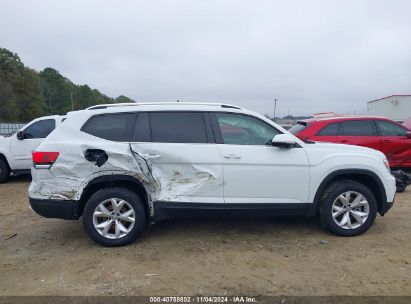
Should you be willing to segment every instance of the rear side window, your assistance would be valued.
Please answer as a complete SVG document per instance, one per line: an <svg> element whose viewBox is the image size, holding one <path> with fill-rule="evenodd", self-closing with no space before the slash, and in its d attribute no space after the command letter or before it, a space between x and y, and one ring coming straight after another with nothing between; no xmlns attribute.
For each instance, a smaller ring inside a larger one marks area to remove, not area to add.
<svg viewBox="0 0 411 304"><path fill-rule="evenodd" d="M357 120L353 121L347 121L341 122L341 124L338 136L372 136L376 135L373 123L371 120Z"/></svg>
<svg viewBox="0 0 411 304"><path fill-rule="evenodd" d="M377 120L376 122L379 132L380 136L406 136L408 131L403 127L391 122L382 120Z"/></svg>
<svg viewBox="0 0 411 304"><path fill-rule="evenodd" d="M151 130L151 139L153 142L174 143L207 143L207 137L204 113L200 112L151 112L149 115Z"/></svg>
<svg viewBox="0 0 411 304"><path fill-rule="evenodd" d="M91 135L101 138L113 141L124 142L130 141L134 123L135 119L135 113L120 113L118 114L110 114L98 115L91 118L86 124L83 128L82 131Z"/></svg>
<svg viewBox="0 0 411 304"><path fill-rule="evenodd" d="M338 131L340 123L331 123L320 130L316 135L317 136L336 136L338 133Z"/></svg>
<svg viewBox="0 0 411 304"><path fill-rule="evenodd" d="M288 131L295 135L297 135L305 129L307 128L308 124L305 122L299 122L301 121L297 122L297 124L290 128Z"/></svg>
<svg viewBox="0 0 411 304"><path fill-rule="evenodd" d="M45 138L55 129L55 120L53 119L46 119L44 120L38 121L32 124L23 131L24 137L24 138L28 139Z"/></svg>

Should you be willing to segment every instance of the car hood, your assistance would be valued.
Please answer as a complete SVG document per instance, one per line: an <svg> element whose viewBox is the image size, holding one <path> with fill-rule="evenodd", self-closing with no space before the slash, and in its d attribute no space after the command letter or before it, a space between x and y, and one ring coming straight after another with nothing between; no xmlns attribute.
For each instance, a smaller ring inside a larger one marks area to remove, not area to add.
<svg viewBox="0 0 411 304"><path fill-rule="evenodd" d="M307 151L322 151L326 153L338 154L345 155L366 155L375 157L381 159L386 159L385 155L380 151L365 147L359 146L342 144L330 143L319 142L315 142L311 144L306 144L305 147Z"/></svg>
<svg viewBox="0 0 411 304"><path fill-rule="evenodd" d="M9 147L10 141L10 137L8 137L0 136L0 149L3 150L7 147Z"/></svg>

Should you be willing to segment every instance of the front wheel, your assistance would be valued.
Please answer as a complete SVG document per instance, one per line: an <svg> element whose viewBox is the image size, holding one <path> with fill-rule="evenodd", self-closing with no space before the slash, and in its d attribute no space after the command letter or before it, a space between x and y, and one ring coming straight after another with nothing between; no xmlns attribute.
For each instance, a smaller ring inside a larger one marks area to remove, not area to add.
<svg viewBox="0 0 411 304"><path fill-rule="evenodd" d="M10 174L10 170L8 165L5 159L1 158L0 159L0 183L4 182L9 178Z"/></svg>
<svg viewBox="0 0 411 304"><path fill-rule="evenodd" d="M135 193L123 188L110 188L97 191L87 202L83 214L83 223L85 230L90 237L92 239L99 244L107 247L122 246L129 244L135 240L145 230L147 221L144 206L139 196Z"/></svg>
<svg viewBox="0 0 411 304"><path fill-rule="evenodd" d="M324 226L333 233L340 236L357 236L367 231L375 221L377 210L377 203L375 197L368 187L356 181L350 180L342 180L334 183L325 191L320 203L320 209L321 219Z"/></svg>

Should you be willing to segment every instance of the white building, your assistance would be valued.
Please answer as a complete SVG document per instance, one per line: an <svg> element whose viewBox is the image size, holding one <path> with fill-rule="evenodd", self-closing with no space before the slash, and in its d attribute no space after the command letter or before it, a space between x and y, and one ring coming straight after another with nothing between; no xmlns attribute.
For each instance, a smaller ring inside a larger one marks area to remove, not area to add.
<svg viewBox="0 0 411 304"><path fill-rule="evenodd" d="M386 117L393 120L401 122L405 121L407 118L411 117L411 95L392 95L390 96L370 101L367 104L367 114L374 116L381 116Z"/></svg>

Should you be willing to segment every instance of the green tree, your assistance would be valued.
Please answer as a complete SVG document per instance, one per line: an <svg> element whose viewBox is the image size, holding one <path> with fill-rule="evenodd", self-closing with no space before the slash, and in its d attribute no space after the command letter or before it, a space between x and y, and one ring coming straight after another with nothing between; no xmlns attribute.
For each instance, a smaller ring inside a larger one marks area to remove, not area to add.
<svg viewBox="0 0 411 304"><path fill-rule="evenodd" d="M4 79L4 75L1 69L0 72L0 121L11 122L16 119L18 113L16 101L16 97L14 93L13 89L10 84Z"/></svg>
<svg viewBox="0 0 411 304"><path fill-rule="evenodd" d="M39 73L25 66L18 55L4 48L0 48L0 121L4 122L11 121L27 122L34 118L48 114L63 114L72 109L72 101L74 110L80 110L94 105L101 104L125 102L133 102L130 98L122 95L114 99L109 97L95 89L90 88L88 85L76 85L62 75L55 69L48 67Z"/></svg>
<svg viewBox="0 0 411 304"><path fill-rule="evenodd" d="M47 108L47 112L50 114L61 114L71 110L71 95L75 87L71 81L64 77L56 70L48 67L39 73L41 89L42 96L45 101Z"/></svg>
<svg viewBox="0 0 411 304"><path fill-rule="evenodd" d="M0 70L2 74L3 92L2 96L6 96L7 99L1 101L1 103L7 104L15 110L15 119L8 118L7 120L28 121L45 113L45 105L40 93L39 79L35 71L25 67L21 61L18 55L11 52L6 49L2 48L0 50ZM8 86L3 84L8 82Z"/></svg>
<svg viewBox="0 0 411 304"><path fill-rule="evenodd" d="M123 95L121 95L116 98L115 99L115 103L130 103L135 102L134 100L130 98Z"/></svg>

